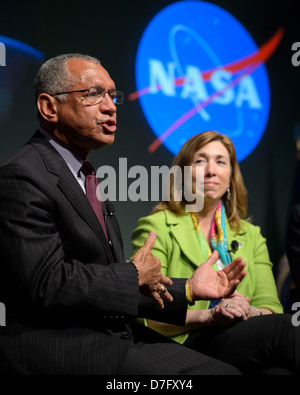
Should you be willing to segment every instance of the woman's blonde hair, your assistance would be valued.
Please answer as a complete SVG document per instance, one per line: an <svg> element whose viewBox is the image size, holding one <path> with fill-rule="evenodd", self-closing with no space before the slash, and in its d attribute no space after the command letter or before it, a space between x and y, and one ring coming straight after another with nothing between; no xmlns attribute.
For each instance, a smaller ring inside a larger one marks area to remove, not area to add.
<svg viewBox="0 0 300 395"><path fill-rule="evenodd" d="M230 188L231 196L228 200L226 192L222 198L225 206L226 213L230 226L238 232L241 228L240 219L245 219L247 212L247 192L236 156L234 145L228 136L215 131L207 131L196 135L189 139L182 147L173 160L172 166L179 166L183 175L184 173L184 166L191 166L195 153L201 148L207 144L214 141L220 141L228 151L231 167ZM161 202L153 209L152 213L154 213L165 209L169 209L179 216L185 212L185 206L187 203L184 199L184 195L180 201L174 199L174 177L170 177L170 200Z"/></svg>

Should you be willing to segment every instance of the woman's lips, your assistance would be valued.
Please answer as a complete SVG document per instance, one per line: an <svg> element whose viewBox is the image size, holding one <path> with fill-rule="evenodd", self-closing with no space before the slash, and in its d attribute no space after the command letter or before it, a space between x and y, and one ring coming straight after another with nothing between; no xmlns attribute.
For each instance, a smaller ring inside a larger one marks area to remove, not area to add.
<svg viewBox="0 0 300 395"><path fill-rule="evenodd" d="M205 182L204 185L206 187L214 187L218 185L217 183L213 182Z"/></svg>

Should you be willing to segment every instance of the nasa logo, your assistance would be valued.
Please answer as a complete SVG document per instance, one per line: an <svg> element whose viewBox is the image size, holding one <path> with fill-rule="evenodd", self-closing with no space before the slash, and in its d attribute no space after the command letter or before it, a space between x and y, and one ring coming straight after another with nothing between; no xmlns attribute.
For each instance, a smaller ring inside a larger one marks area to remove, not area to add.
<svg viewBox="0 0 300 395"><path fill-rule="evenodd" d="M282 28L264 45L258 49L253 39L241 23L226 11L215 5L200 1L184 1L170 5L157 14L147 27L139 43L136 61L136 81L137 91L128 96L131 101L139 98L142 109L147 120L157 137L148 150L153 153L162 143L175 155L185 141L197 133L207 130L216 130L226 134L234 141L239 162L247 157L255 148L261 139L268 121L270 105L270 92L268 76L264 63L277 47L283 34Z"/></svg>

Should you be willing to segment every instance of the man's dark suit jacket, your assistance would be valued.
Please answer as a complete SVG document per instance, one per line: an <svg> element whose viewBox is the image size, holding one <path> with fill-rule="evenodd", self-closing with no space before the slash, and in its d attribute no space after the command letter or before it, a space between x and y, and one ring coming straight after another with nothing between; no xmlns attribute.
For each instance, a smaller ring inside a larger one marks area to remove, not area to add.
<svg viewBox="0 0 300 395"><path fill-rule="evenodd" d="M161 312L151 299L142 296L139 292L137 273L133 265L125 262L122 256L122 239L115 215L106 215L109 238L114 242L111 252L101 227L84 193L63 159L54 148L38 131L28 142L0 167L0 240L1 252L0 275L0 301L6 305L6 327L0 327L0 369L22 374L80 374L116 374L126 355L138 340L150 342L169 341L135 321L135 317L142 316L183 325L185 320L186 308L184 289L184 279L175 279L170 291L175 301L167 304ZM104 213L108 210L104 204Z"/></svg>

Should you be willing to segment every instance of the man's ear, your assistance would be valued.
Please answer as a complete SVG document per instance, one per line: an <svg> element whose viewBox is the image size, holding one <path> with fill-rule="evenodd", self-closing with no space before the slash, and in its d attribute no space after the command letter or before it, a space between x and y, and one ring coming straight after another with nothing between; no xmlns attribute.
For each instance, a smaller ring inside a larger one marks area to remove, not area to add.
<svg viewBox="0 0 300 395"><path fill-rule="evenodd" d="M37 106L40 113L43 118L47 121L52 123L56 123L58 120L57 107L57 103L55 99L51 96L45 93L41 93L43 94L40 94L37 100Z"/></svg>

